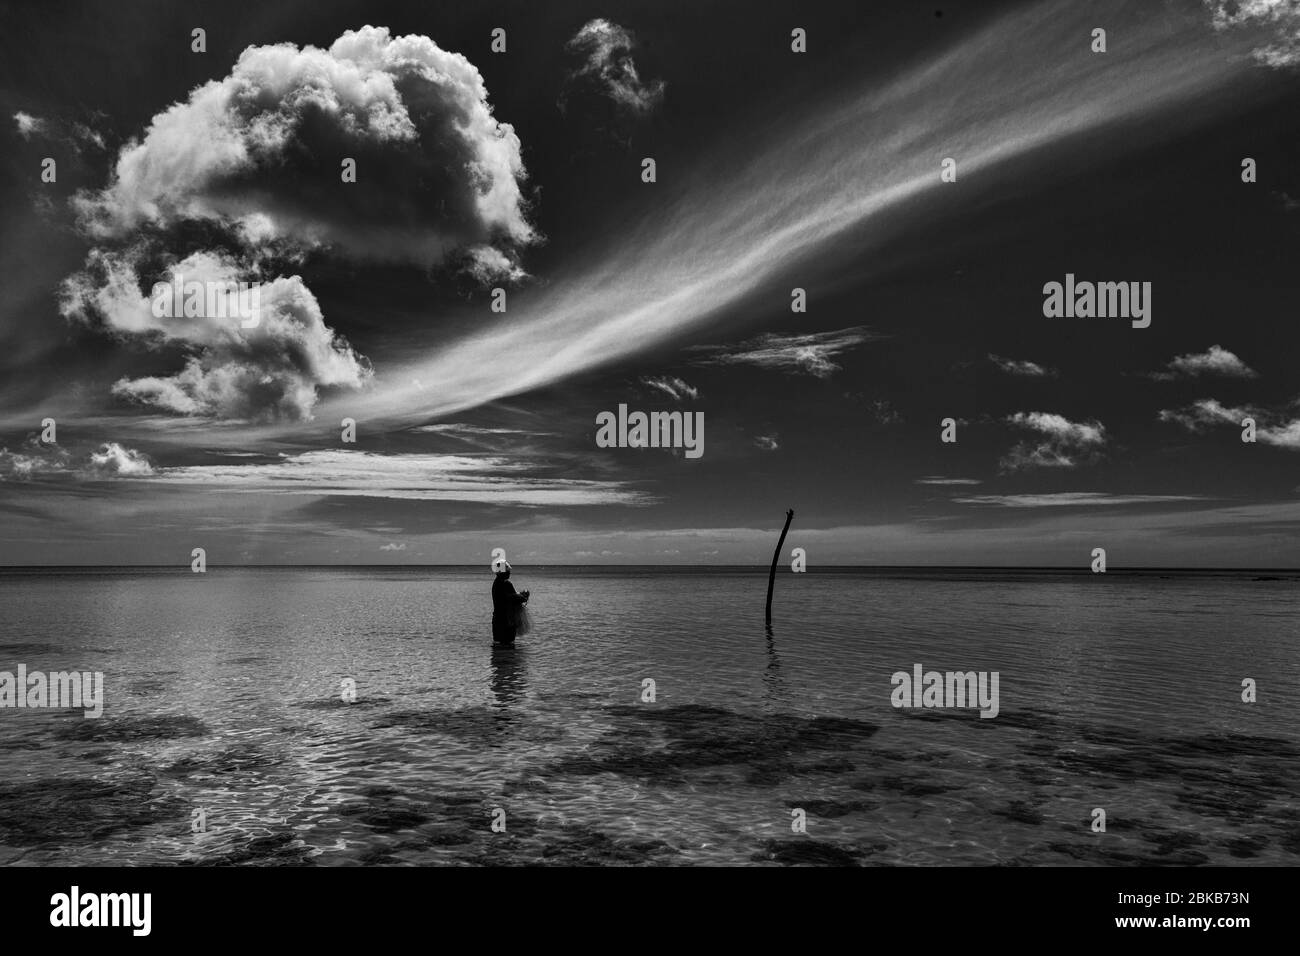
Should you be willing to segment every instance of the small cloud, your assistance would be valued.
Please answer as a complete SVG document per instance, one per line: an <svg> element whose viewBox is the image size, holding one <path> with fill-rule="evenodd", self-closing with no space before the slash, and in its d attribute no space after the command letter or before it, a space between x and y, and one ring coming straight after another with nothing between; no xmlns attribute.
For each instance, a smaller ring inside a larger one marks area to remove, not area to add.
<svg viewBox="0 0 1300 956"><path fill-rule="evenodd" d="M12 452L5 448L0 448L0 480L10 479L24 481L47 474L68 471L70 456L65 450L57 446L42 444L36 436L31 436L25 443L21 451Z"/></svg>
<svg viewBox="0 0 1300 956"><path fill-rule="evenodd" d="M487 245L479 245L467 249L462 259L462 270L481 286L487 286L494 282L516 283L528 278L528 274L518 263L514 257L493 246Z"/></svg>
<svg viewBox="0 0 1300 956"><path fill-rule="evenodd" d="M915 484L937 486L961 486L978 485L983 482L977 479L949 478L938 476L925 476L914 481Z"/></svg>
<svg viewBox="0 0 1300 956"><path fill-rule="evenodd" d="M1273 191L1271 194L1280 204L1285 212L1290 213L1300 210L1300 200L1295 199L1290 194L1285 191Z"/></svg>
<svg viewBox="0 0 1300 956"><path fill-rule="evenodd" d="M664 393L677 402L687 398L695 401L699 395L698 389L690 385L680 378L674 377L642 377L641 383Z"/></svg>
<svg viewBox="0 0 1300 956"><path fill-rule="evenodd" d="M147 456L140 452L126 448L115 442L109 442L101 445L99 451L91 453L87 470L91 475L100 477L109 476L122 476L126 477L149 476L154 474L154 469Z"/></svg>
<svg viewBox="0 0 1300 956"><path fill-rule="evenodd" d="M379 551L397 552L406 550L408 546L404 543L389 543L379 547Z"/></svg>
<svg viewBox="0 0 1300 956"><path fill-rule="evenodd" d="M746 364L766 369L826 378L842 368L830 360L843 352L875 338L865 327L853 327L839 330L801 335L783 336L770 333L741 343L735 346L695 346L690 350L708 353L697 362L703 365L723 365Z"/></svg>
<svg viewBox="0 0 1300 956"><path fill-rule="evenodd" d="M662 102L665 87L664 80L642 81L632 55L636 39L631 31L603 19L594 19L585 24L566 44L566 50L581 57L581 63L568 74L559 105L563 111L570 97L581 89L604 96L628 113L635 115L646 115Z"/></svg>
<svg viewBox="0 0 1300 956"><path fill-rule="evenodd" d="M1204 353L1193 353L1177 356L1166 365L1167 371L1153 373L1151 378L1162 381L1169 381L1181 378L1193 378L1209 375L1246 379L1258 377L1258 374L1233 353L1222 348L1216 344Z"/></svg>
<svg viewBox="0 0 1300 956"><path fill-rule="evenodd" d="M1250 417L1256 421L1256 437L1258 442L1290 450L1300 450L1300 419L1287 416L1287 420L1278 424L1267 424L1268 420L1276 417L1277 413L1248 406L1225 406L1214 398L1199 400L1181 409L1162 410L1157 414L1160 421L1177 424L1192 432L1201 432L1212 426L1225 425L1241 428L1243 419Z"/></svg>
<svg viewBox="0 0 1300 956"><path fill-rule="evenodd" d="M1008 374L1025 377L1054 377L1058 372L1054 369L1050 369L1028 360L1015 360L1001 357L990 353L987 358L996 365L999 369Z"/></svg>
<svg viewBox="0 0 1300 956"><path fill-rule="evenodd" d="M20 136L25 140L30 140L33 135L43 134L47 127L47 121L19 110L13 116Z"/></svg>
<svg viewBox="0 0 1300 956"><path fill-rule="evenodd" d="M1058 414L1039 412L1019 412L1005 419L1008 424L1038 432L1045 437L1039 442L1022 442L1013 447L1000 462L1000 470L1012 472L1032 468L1071 468L1094 461L1107 440L1104 427L1100 422L1074 423Z"/></svg>
<svg viewBox="0 0 1300 956"><path fill-rule="evenodd" d="M769 435L762 435L754 437L754 444L761 449L767 451L775 451L779 449L779 442L778 444L779 435L775 434Z"/></svg>
<svg viewBox="0 0 1300 956"><path fill-rule="evenodd" d="M894 424L902 420L901 416L888 400L878 399L871 402L868 407L871 413L879 424L886 425Z"/></svg>

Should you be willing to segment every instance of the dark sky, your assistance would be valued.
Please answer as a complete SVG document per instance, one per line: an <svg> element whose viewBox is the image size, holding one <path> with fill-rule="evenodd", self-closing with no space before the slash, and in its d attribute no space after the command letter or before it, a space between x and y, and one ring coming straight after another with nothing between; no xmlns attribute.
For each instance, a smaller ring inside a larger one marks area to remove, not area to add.
<svg viewBox="0 0 1300 956"><path fill-rule="evenodd" d="M185 563L196 546L218 563L486 563L497 546L516 563L765 563L787 506L797 511L789 542L816 564L1088 565L1097 546L1114 566L1300 566L1300 395L1292 372L1299 333L1292 317L1300 210L1299 16L1280 3L1250 17L1231 4L1177 0L1154 5L1039 3L775 3L375 4L184 4L3 6L0 315L0 563ZM179 270L192 277L263 282L264 324L246 332L227 319L151 317L148 291ZM596 415L619 408L704 413L704 451L596 447ZM1151 283L1151 320L1045 317L1044 286L1078 280ZM357 158L357 182L340 181L340 159ZM507 289L507 313L491 311L491 288ZM57 444L40 442L43 418L57 421ZM957 419L957 442L940 442L942 419ZM340 441L341 419L356 419L358 441ZM807 290L807 312L790 311L792 288ZM793 28L807 30L807 53L790 51ZM207 52L190 52L193 28L206 29ZM642 158L655 158L657 182L641 182ZM1257 442L1240 441L1245 416L1257 420ZM43 158L57 160L57 181L41 182ZM495 27L506 30L506 53L490 52ZM1256 160L1257 182L1242 182L1243 158ZM955 183L939 176L946 157L957 161Z"/></svg>

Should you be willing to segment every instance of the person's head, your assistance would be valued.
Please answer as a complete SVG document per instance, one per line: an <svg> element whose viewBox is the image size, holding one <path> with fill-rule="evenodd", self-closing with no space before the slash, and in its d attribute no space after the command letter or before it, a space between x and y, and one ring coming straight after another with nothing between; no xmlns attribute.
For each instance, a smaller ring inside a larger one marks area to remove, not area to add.
<svg viewBox="0 0 1300 956"><path fill-rule="evenodd" d="M493 563L493 568L496 573L496 578L504 580L510 578L511 565L502 558Z"/></svg>

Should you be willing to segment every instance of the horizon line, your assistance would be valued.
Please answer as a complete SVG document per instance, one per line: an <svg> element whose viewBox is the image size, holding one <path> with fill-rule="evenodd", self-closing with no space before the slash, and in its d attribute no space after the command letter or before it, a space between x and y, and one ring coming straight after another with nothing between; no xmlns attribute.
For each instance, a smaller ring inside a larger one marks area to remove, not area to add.
<svg viewBox="0 0 1300 956"><path fill-rule="evenodd" d="M1154 565L1112 566L1104 572L1092 572L1088 565L951 565L933 564L893 565L829 563L811 566L807 571L836 569L847 570L975 570L1006 571L1077 571L1103 574L1118 571L1155 571L1210 572L1216 571L1300 573L1300 566L1281 567L1227 566L1176 566ZM210 562L205 567L213 568L479 568L479 563L311 563L307 564L265 563L214 564ZM770 570L770 564L684 564L662 563L609 563L605 564L538 562L520 568L636 568L747 569ZM95 568L110 569L177 569L189 567L188 561L169 564L0 564L0 570ZM491 571L490 565L481 565L485 570Z"/></svg>

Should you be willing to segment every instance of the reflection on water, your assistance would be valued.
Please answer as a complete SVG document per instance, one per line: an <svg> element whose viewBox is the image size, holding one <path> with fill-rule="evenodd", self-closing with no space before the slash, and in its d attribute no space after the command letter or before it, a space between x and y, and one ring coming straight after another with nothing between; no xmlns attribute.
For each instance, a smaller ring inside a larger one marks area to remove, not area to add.
<svg viewBox="0 0 1300 956"><path fill-rule="evenodd" d="M491 649L491 673L490 686L498 706L504 709L524 695L526 691L526 650L522 644L506 645L492 644Z"/></svg>
<svg viewBox="0 0 1300 956"><path fill-rule="evenodd" d="M782 587L771 628L762 624L765 571L664 572L518 569L533 594L534 631L512 647L494 647L483 626L491 575L476 570L252 569L207 572L0 572L0 670L99 670L105 674L106 712L97 722L70 711L0 709L0 864L172 863L286 865L431 864L1052 864L1294 864L1300 856L1300 730L1293 719L1299 682L1296 575L1093 575L943 572L805 573ZM999 670L1002 711L993 721L959 710L893 710L890 675L918 663L936 670ZM791 809L807 812L808 835L790 832ZM1259 681L1258 703L1241 702L1241 680ZM1107 809L1107 833L1091 833L1091 810ZM656 702L641 701L643 679L655 680ZM490 829L495 809L506 811L506 832ZM354 703L339 692L345 679L356 682Z"/></svg>

